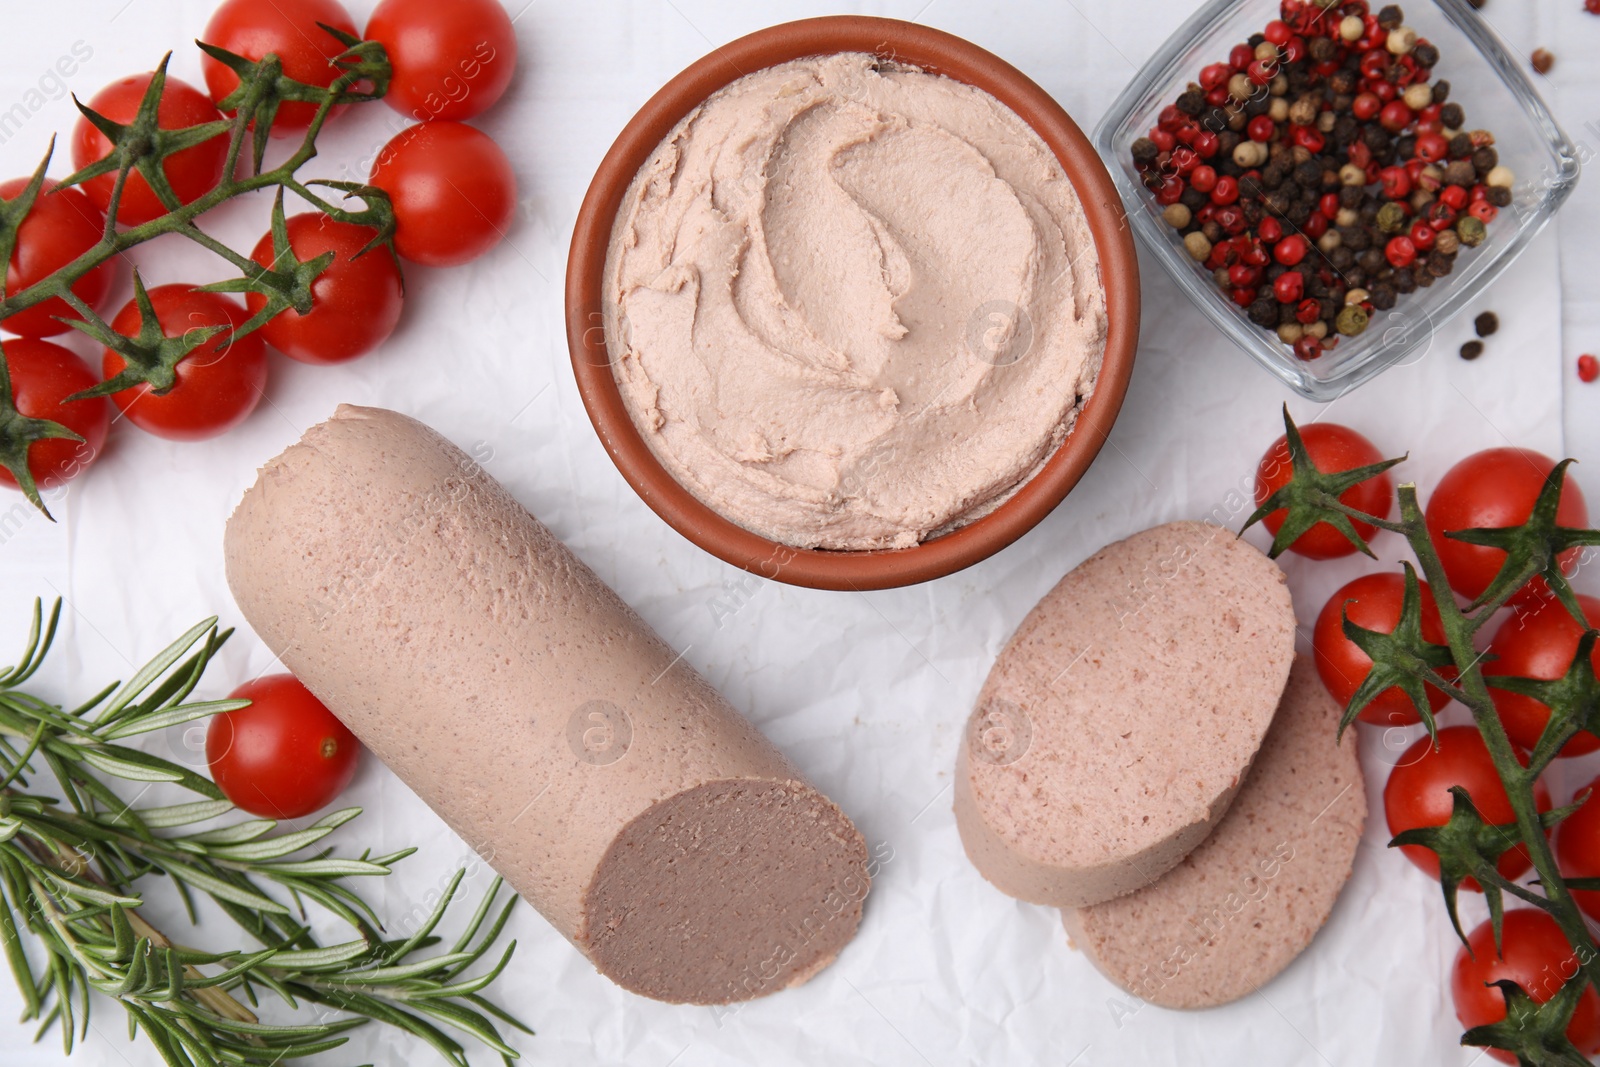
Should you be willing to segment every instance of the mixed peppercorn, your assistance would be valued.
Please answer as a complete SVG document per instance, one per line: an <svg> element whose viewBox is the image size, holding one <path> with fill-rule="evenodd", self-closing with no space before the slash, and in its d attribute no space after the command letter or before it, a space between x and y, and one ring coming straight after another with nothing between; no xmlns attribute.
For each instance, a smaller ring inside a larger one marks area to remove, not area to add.
<svg viewBox="0 0 1600 1067"><path fill-rule="evenodd" d="M1452 273L1460 248L1480 245L1499 210L1511 203L1514 175L1499 160L1490 131L1470 130L1446 80L1429 83L1440 52L1405 23L1398 5L1372 12L1365 0L1282 0L1280 18L1232 50L1226 62L1211 63L1131 148L1135 164L1188 251L1257 325L1276 333L1301 359L1310 360L1367 329L1375 313L1392 309L1400 297Z"/></svg>

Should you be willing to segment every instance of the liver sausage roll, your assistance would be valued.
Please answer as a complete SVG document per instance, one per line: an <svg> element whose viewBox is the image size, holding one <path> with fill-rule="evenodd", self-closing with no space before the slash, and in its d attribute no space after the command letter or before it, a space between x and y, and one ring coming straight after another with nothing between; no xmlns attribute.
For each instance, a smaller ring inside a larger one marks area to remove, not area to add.
<svg viewBox="0 0 1600 1067"><path fill-rule="evenodd" d="M1069 937L1111 981L1147 1002L1170 1008L1203 1008L1224 1004L1249 994L1273 978L1305 949L1326 920L1351 872L1368 808L1355 739L1334 743L1341 709L1322 687L1310 659L1298 658L1277 716L1239 794L1217 830L1175 868L1148 888L1103 904L1062 912Z"/></svg>
<svg viewBox="0 0 1600 1067"><path fill-rule="evenodd" d="M1223 528L1199 522L1178 522L1149 530L1103 549L1065 576L1028 615L998 658L981 692L958 751L954 803L957 824L969 859L992 884L1018 899L1060 907L1098 903L1149 885L1176 864L1220 822L1269 726L1294 655L1295 617L1283 573L1259 551Z"/></svg>
<svg viewBox="0 0 1600 1067"><path fill-rule="evenodd" d="M345 406L264 467L227 524L225 550L228 581L243 615L285 664L380 758L606 975L627 989L658 1000L708 1004L748 999L803 982L831 961L856 932L869 882L865 841L850 821L551 533L466 454L419 422L387 410Z"/></svg>

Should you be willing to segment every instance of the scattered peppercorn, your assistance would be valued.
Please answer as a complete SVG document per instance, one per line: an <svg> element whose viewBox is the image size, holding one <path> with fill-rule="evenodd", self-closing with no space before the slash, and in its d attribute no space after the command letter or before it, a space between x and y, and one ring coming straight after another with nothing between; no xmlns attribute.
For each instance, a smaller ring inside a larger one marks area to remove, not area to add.
<svg viewBox="0 0 1600 1067"><path fill-rule="evenodd" d="M1462 345L1460 349L1460 356L1463 360L1470 361L1478 359L1482 354L1485 347L1482 341L1474 340L1470 340Z"/></svg>
<svg viewBox="0 0 1600 1067"><path fill-rule="evenodd" d="M1497 315L1491 311L1485 311L1477 316L1474 321L1474 330L1480 338L1485 338L1494 334L1499 329L1499 321Z"/></svg>
<svg viewBox="0 0 1600 1067"><path fill-rule="evenodd" d="M1536 73L1542 75L1546 74L1553 68L1555 61L1554 55L1544 48L1538 48L1531 54L1531 64Z"/></svg>
<svg viewBox="0 0 1600 1067"><path fill-rule="evenodd" d="M1600 359L1592 354L1585 354L1580 356L1577 362L1577 372L1580 380L1586 383L1591 383L1600 378Z"/></svg>

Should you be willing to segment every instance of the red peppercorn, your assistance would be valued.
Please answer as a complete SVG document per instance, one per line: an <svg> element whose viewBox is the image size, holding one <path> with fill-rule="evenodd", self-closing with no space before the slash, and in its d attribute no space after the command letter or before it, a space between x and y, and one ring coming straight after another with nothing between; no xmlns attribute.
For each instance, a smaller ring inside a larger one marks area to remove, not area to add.
<svg viewBox="0 0 1600 1067"><path fill-rule="evenodd" d="M1293 350L1296 357L1301 360L1309 362L1318 358L1322 353L1322 341L1309 334L1303 336L1294 343Z"/></svg>
<svg viewBox="0 0 1600 1067"><path fill-rule="evenodd" d="M1156 192L1156 202L1163 206L1169 206L1179 202L1185 188L1184 180L1175 174L1168 174Z"/></svg>
<svg viewBox="0 0 1600 1067"><path fill-rule="evenodd" d="M1297 234L1288 236L1279 241L1274 250L1274 256L1276 260L1286 266L1293 266L1301 262L1305 257L1308 247L1308 243L1305 237Z"/></svg>
<svg viewBox="0 0 1600 1067"><path fill-rule="evenodd" d="M1174 150L1171 161L1179 174L1187 176L1199 165L1199 156L1193 149L1185 145L1179 147Z"/></svg>
<svg viewBox="0 0 1600 1067"><path fill-rule="evenodd" d="M1279 63L1275 58L1270 60L1256 60L1251 63L1246 71L1249 81L1258 86L1264 86L1270 83L1277 75L1279 71Z"/></svg>
<svg viewBox="0 0 1600 1067"><path fill-rule="evenodd" d="M1327 232L1330 222L1327 216L1318 212L1309 216L1302 228L1304 235L1312 240L1318 240Z"/></svg>
<svg viewBox="0 0 1600 1067"><path fill-rule="evenodd" d="M1409 232L1411 241L1417 251L1426 252L1432 249L1436 240L1436 231L1426 221L1418 219L1412 226Z"/></svg>
<svg viewBox="0 0 1600 1067"><path fill-rule="evenodd" d="M1577 362L1577 371L1579 379L1586 383L1592 383L1600 378L1600 361L1594 354L1585 354L1580 356ZM1600 14L1600 0L1591 0L1596 5L1589 8L1592 12Z"/></svg>
<svg viewBox="0 0 1600 1067"><path fill-rule="evenodd" d="M1210 91L1206 93L1206 99L1208 104L1213 107L1221 107L1227 104L1230 98L1229 90L1224 86Z"/></svg>
<svg viewBox="0 0 1600 1067"><path fill-rule="evenodd" d="M1208 165L1199 165L1189 174L1189 185L1199 192L1209 194L1216 186L1218 179L1215 169Z"/></svg>
<svg viewBox="0 0 1600 1067"><path fill-rule="evenodd" d="M1229 235L1237 235L1242 233L1247 225L1243 211L1237 205L1231 204L1219 208L1215 216L1216 221Z"/></svg>
<svg viewBox="0 0 1600 1067"><path fill-rule="evenodd" d="M1244 71L1254 60L1254 50L1246 44L1240 44L1233 47L1230 52L1229 64L1234 72Z"/></svg>
<svg viewBox="0 0 1600 1067"><path fill-rule="evenodd" d="M1282 224L1275 218L1269 216L1262 219L1257 228L1257 234L1261 241L1267 244L1276 244L1284 235Z"/></svg>
<svg viewBox="0 0 1600 1067"><path fill-rule="evenodd" d="M1424 108L1419 113L1419 120L1423 122L1434 123L1438 123L1441 121L1442 109L1442 104L1431 104Z"/></svg>
<svg viewBox="0 0 1600 1067"><path fill-rule="evenodd" d="M1215 133L1203 130L1198 133L1192 143L1192 147L1199 156L1204 159L1213 158L1219 150L1219 139Z"/></svg>
<svg viewBox="0 0 1600 1067"><path fill-rule="evenodd" d="M1251 241L1241 250L1241 261L1246 264L1258 268L1267 266L1271 261L1271 256L1262 244Z"/></svg>
<svg viewBox="0 0 1600 1067"><path fill-rule="evenodd" d="M1443 199L1439 199L1428 205L1421 216L1434 231L1439 231L1454 225L1459 215L1458 210ZM1466 191L1460 190L1464 199ZM1461 187L1448 187L1458 189Z"/></svg>
<svg viewBox="0 0 1600 1067"><path fill-rule="evenodd" d="M1390 200L1400 200L1409 196L1412 189L1412 178L1404 168L1396 166L1390 166L1382 169L1379 175L1383 188L1384 195Z"/></svg>
<svg viewBox="0 0 1600 1067"><path fill-rule="evenodd" d="M1391 239L1386 245L1385 254L1389 263L1397 269L1402 269L1409 266L1415 262L1417 254L1417 248L1413 241L1407 236L1398 236Z"/></svg>
<svg viewBox="0 0 1600 1067"><path fill-rule="evenodd" d="M1330 77L1340 69L1340 65L1337 59L1331 59L1326 61L1316 64L1313 70L1319 77L1326 78Z"/></svg>
<svg viewBox="0 0 1600 1067"><path fill-rule="evenodd" d="M1600 15L1600 0L1585 0L1585 9L1588 13Z"/></svg>
<svg viewBox="0 0 1600 1067"><path fill-rule="evenodd" d="M1174 136L1179 143L1184 146L1190 146L1199 134L1199 129L1191 123L1181 125L1175 129Z"/></svg>
<svg viewBox="0 0 1600 1067"><path fill-rule="evenodd" d="M1199 75L1199 83L1202 89L1207 92L1226 86L1232 72L1227 64L1215 63L1202 68Z"/></svg>
<svg viewBox="0 0 1600 1067"><path fill-rule="evenodd" d="M1465 187L1453 185L1442 189L1439 194L1439 201L1458 212L1468 205L1468 191Z"/></svg>
<svg viewBox="0 0 1600 1067"><path fill-rule="evenodd" d="M1239 197L1239 187L1238 180L1231 176L1222 176L1217 179L1215 186L1210 194L1213 202L1219 205L1229 205L1235 203Z"/></svg>
<svg viewBox="0 0 1600 1067"><path fill-rule="evenodd" d="M1488 192L1487 185L1480 183L1473 186L1470 195L1470 201L1474 203L1481 201L1486 200Z"/></svg>
<svg viewBox="0 0 1600 1067"><path fill-rule="evenodd" d="M1386 80L1378 80L1372 86L1372 91L1386 104L1395 100L1399 95L1397 87L1392 83Z"/></svg>
<svg viewBox="0 0 1600 1067"><path fill-rule="evenodd" d="M1293 126L1291 136L1293 143L1297 146L1305 148L1313 154L1320 154L1326 144L1326 137L1314 127L1308 126Z"/></svg>
<svg viewBox="0 0 1600 1067"><path fill-rule="evenodd" d="M1398 133L1412 122L1414 115L1412 111L1403 101L1395 100L1384 105L1379 114L1379 123L1386 130L1392 133Z"/></svg>
<svg viewBox="0 0 1600 1067"><path fill-rule="evenodd" d="M1442 135L1435 132L1418 136L1415 149L1416 157L1428 163L1438 162L1446 158L1448 154L1448 143Z"/></svg>
<svg viewBox="0 0 1600 1067"><path fill-rule="evenodd" d="M1250 120L1247 127L1247 133L1250 139L1257 142L1266 143L1273 139L1277 131L1276 123L1267 115L1259 115Z"/></svg>
<svg viewBox="0 0 1600 1067"><path fill-rule="evenodd" d="M1296 310L1296 321L1306 325L1316 322L1320 318L1321 306L1319 300L1308 298L1300 303Z"/></svg>
<svg viewBox="0 0 1600 1067"><path fill-rule="evenodd" d="M1321 214L1331 220L1336 218L1340 209L1340 198L1338 193L1330 192L1321 196L1318 203L1318 209Z"/></svg>
<svg viewBox="0 0 1600 1067"><path fill-rule="evenodd" d="M1273 20L1266 25L1262 32L1265 40L1279 47L1286 45L1293 36L1293 32L1283 20Z"/></svg>
<svg viewBox="0 0 1600 1067"><path fill-rule="evenodd" d="M1286 63L1299 63L1307 53L1308 47L1304 39L1299 36L1293 36L1283 47L1283 55Z"/></svg>
<svg viewBox="0 0 1600 1067"><path fill-rule="evenodd" d="M1230 294L1235 303L1242 307L1248 308L1257 299L1257 290L1253 288L1242 287L1232 289Z"/></svg>
<svg viewBox="0 0 1600 1067"><path fill-rule="evenodd" d="M1359 68L1363 77L1374 83L1373 91L1376 92L1376 84L1381 83L1388 66L1389 58L1386 52L1376 49L1371 49L1364 52L1359 64Z"/></svg>
<svg viewBox="0 0 1600 1067"><path fill-rule="evenodd" d="M1352 112L1359 121L1366 122L1376 116L1382 107L1382 102L1374 92L1363 92L1355 97L1352 106Z"/></svg>
<svg viewBox="0 0 1600 1067"><path fill-rule="evenodd" d="M1176 144L1176 139L1171 132L1157 128L1151 130L1148 136L1161 152L1171 152Z"/></svg>
<svg viewBox="0 0 1600 1067"><path fill-rule="evenodd" d="M1348 162L1365 169L1372 161L1372 149L1363 141L1356 141L1350 145L1347 151Z"/></svg>
<svg viewBox="0 0 1600 1067"><path fill-rule="evenodd" d="M1495 220L1498 214L1498 208L1485 199L1474 202L1468 207L1468 213L1487 225Z"/></svg>
<svg viewBox="0 0 1600 1067"><path fill-rule="evenodd" d="M1158 118L1158 127L1163 130L1174 131L1182 124L1186 117L1183 112L1178 109L1175 104L1168 104L1160 112Z"/></svg>
<svg viewBox="0 0 1600 1067"><path fill-rule="evenodd" d="M1240 261L1229 268L1229 283L1236 288L1252 287L1258 284L1260 277L1258 269Z"/></svg>
<svg viewBox="0 0 1600 1067"><path fill-rule="evenodd" d="M1288 304L1296 304L1302 299L1304 292L1304 277L1296 271L1289 271L1277 278L1273 284L1275 298L1281 303Z"/></svg>

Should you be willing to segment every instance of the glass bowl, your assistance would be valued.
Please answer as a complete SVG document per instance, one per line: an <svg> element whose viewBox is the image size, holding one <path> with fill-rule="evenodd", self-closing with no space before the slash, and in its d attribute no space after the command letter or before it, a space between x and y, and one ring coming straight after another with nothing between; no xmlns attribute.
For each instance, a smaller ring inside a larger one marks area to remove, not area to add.
<svg viewBox="0 0 1600 1067"><path fill-rule="evenodd" d="M1226 60L1230 50L1280 16L1279 0L1212 0L1180 27L1162 46L1118 98L1093 136L1123 198L1135 233L1199 309L1233 341L1295 391L1314 400L1331 400L1414 354L1424 353L1434 332L1471 303L1540 233L1576 185L1580 168L1576 150L1533 87L1523 67L1495 32L1464 0L1412 0L1402 3L1406 23L1440 50L1434 76L1451 82L1450 100L1465 107L1466 129L1492 130L1502 163L1514 171L1513 201L1488 228L1487 240L1475 248L1462 248L1452 274L1401 298L1392 310L1376 312L1368 329L1314 360L1302 361L1271 332L1255 325L1186 252L1177 231L1165 223L1152 194L1142 186L1131 156L1131 144L1155 125L1159 111L1178 97L1205 65Z"/></svg>

